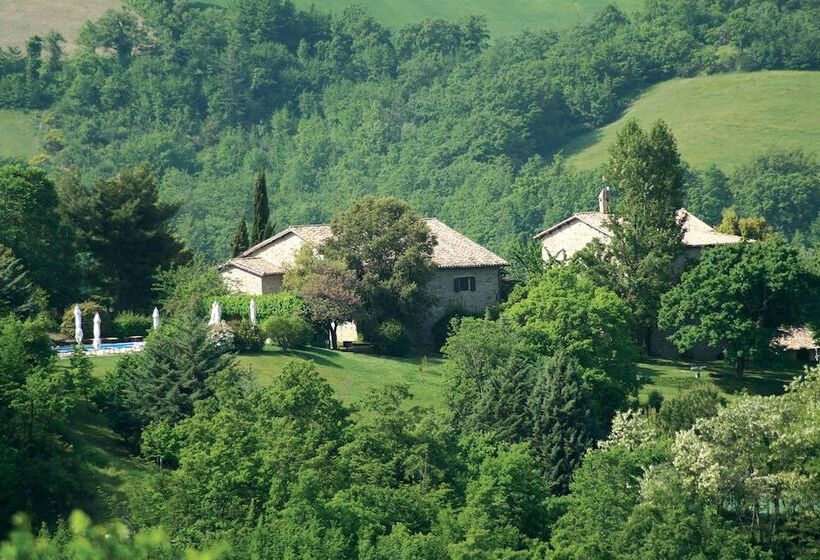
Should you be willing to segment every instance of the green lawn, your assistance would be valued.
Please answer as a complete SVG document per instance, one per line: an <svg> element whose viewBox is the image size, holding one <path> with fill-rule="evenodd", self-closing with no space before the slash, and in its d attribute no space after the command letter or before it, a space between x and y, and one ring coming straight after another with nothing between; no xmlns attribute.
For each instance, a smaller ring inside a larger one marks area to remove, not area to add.
<svg viewBox="0 0 820 560"><path fill-rule="evenodd" d="M438 406L441 402L442 375L440 358L430 356L424 366L422 356L402 358L392 358L327 350L318 348L313 348L283 352L269 347L263 353L238 356L239 368L250 369L259 382L265 385L289 360L310 360L315 363L318 371L332 386L338 398L348 405L363 396L368 388L391 383L408 383L414 396L414 404L425 406ZM118 356L105 356L92 359L95 366L95 373L99 376L112 369L118 360Z"/></svg>
<svg viewBox="0 0 820 560"><path fill-rule="evenodd" d="M394 29L427 18L440 18L456 20L467 15L485 15L492 37L508 36L526 29L559 29L586 22L597 12L611 2L630 14L642 5L642 0L433 0L293 0L298 7L308 9L313 5L322 10L338 12L354 3L366 7L376 20ZM199 0L203 3L223 6L233 0Z"/></svg>
<svg viewBox="0 0 820 560"><path fill-rule="evenodd" d="M666 120L675 135L683 159L698 168L714 163L727 172L746 162L768 147L801 146L809 152L820 154L820 72L771 71L767 72L739 73L670 80L653 87L640 96L618 121L586 135L568 145L564 150L570 161L580 168L589 168L606 162L608 149L626 119L635 118L645 127L658 119Z"/></svg>
<svg viewBox="0 0 820 560"><path fill-rule="evenodd" d="M28 159L38 152L38 143L36 134L38 117L35 113L19 110L0 109L0 156Z"/></svg>
<svg viewBox="0 0 820 560"><path fill-rule="evenodd" d="M414 396L414 404L436 407L442 405L442 360L438 357L428 357L426 366L422 366L422 357L392 358L372 355L348 353L315 348L284 352L268 346L263 353L238 356L239 367L249 369L260 383L265 384L290 360L310 360L315 363L318 371L329 383L344 403L351 404L364 395L368 388L391 383L408 383ZM638 364L644 383L640 395L644 400L650 391L657 390L668 398L709 383L730 397L744 391L754 394L774 394L782 392L783 385L792 377L802 371L802 364L785 360L765 369L751 369L738 379L730 366L722 362L707 362L698 380L690 369L693 364L679 361L655 359ZM118 356L92 358L96 375L100 376L114 367Z"/></svg>
<svg viewBox="0 0 820 560"><path fill-rule="evenodd" d="M645 400L650 391L657 390L666 398L674 397L693 389L711 385L729 398L744 393L763 395L782 394L784 385L796 375L802 372L802 364L785 359L764 369L752 368L739 377L735 375L733 367L723 362L715 361L697 365L705 366L698 377L690 368L695 364L670 360L655 359L651 361L639 364L640 375L645 383L641 388L640 397Z"/></svg>

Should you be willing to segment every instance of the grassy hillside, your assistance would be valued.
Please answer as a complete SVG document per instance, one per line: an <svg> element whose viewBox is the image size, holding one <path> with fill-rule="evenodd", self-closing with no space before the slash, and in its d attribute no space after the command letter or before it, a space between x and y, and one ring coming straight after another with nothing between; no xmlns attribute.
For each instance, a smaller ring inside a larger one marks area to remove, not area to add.
<svg viewBox="0 0 820 560"><path fill-rule="evenodd" d="M37 117L35 113L18 110L12 110L0 109L0 156L28 159L37 152L38 144L36 135Z"/></svg>
<svg viewBox="0 0 820 560"><path fill-rule="evenodd" d="M465 15L477 14L486 16L493 36L506 36L527 28L546 28L557 29L586 21L593 14L611 2L607 0L510 0L503 2L491 0L360 0L356 3L365 6L381 22L393 28L426 18L457 19ZM99 17L106 9L122 6L122 0L0 0L0 45L23 45L26 38L35 33L43 34L55 29L61 32L71 41L84 21ZM293 0L296 5L307 10L312 4L323 10L336 11L353 4L354 0ZM625 11L631 11L640 6L642 0L615 0ZM233 0L199 0L201 4L226 5Z"/></svg>
<svg viewBox="0 0 820 560"><path fill-rule="evenodd" d="M807 150L820 155L820 78L820 72L773 71L769 72L741 73L670 80L652 88L639 97L620 120L584 136L567 146L565 152L579 168L591 168L606 161L608 148L625 120L633 117L645 125L663 118L672 128L684 159L698 168L713 163L728 171L752 158L756 154L771 146L801 146Z"/></svg>
<svg viewBox="0 0 820 560"><path fill-rule="evenodd" d="M72 42L81 25L89 19L96 19L108 9L122 6L122 0L0 0L0 46L22 46L27 38L34 34L45 34L53 30L61 32L69 42L68 50L72 50Z"/></svg>

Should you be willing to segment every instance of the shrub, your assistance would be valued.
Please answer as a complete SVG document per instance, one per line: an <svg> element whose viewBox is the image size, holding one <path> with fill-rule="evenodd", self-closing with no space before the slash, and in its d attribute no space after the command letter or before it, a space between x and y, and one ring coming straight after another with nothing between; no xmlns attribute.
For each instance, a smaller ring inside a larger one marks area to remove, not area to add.
<svg viewBox="0 0 820 560"><path fill-rule="evenodd" d="M432 325L431 330L433 348L438 352L444 345L448 337L451 333L451 323L453 319L468 317L482 317L477 313L473 313L457 307L451 307L446 310L442 316Z"/></svg>
<svg viewBox="0 0 820 560"><path fill-rule="evenodd" d="M708 418L717 415L719 409L726 403L714 387L704 387L667 400L663 404L658 414L658 421L661 428L668 433L674 433L681 430L686 430L692 427L698 418Z"/></svg>
<svg viewBox="0 0 820 560"><path fill-rule="evenodd" d="M251 299L255 300L257 307L257 319L261 324L265 319L275 316L281 316L304 315L305 309L305 304L303 299L295 293L286 291L273 294L252 295L244 294L231 294L210 299L204 302L205 312L209 314L213 299L218 300L222 308L223 319L230 320L249 320L249 307Z"/></svg>
<svg viewBox="0 0 820 560"><path fill-rule="evenodd" d="M79 304L82 316L82 327L85 338L91 338L93 333L93 320L95 313L99 313L101 318L101 336L105 337L113 334L114 330L114 326L110 320L110 316L106 308L97 302L93 301L86 301ZM74 339L74 305L70 305L65 311L63 315L60 327L60 332L63 336Z"/></svg>
<svg viewBox="0 0 820 560"><path fill-rule="evenodd" d="M407 354L410 348L410 338L408 330L403 324L396 320L390 319L380 324L376 332L376 337L374 345L376 352L391 356L403 356Z"/></svg>
<svg viewBox="0 0 820 560"><path fill-rule="evenodd" d="M238 352L260 352L264 346L265 337L259 326L253 325L248 320L244 320L237 322L233 322L230 324L233 329L234 335L234 341L235 347Z"/></svg>
<svg viewBox="0 0 820 560"><path fill-rule="evenodd" d="M125 311L117 314L113 320L113 331L117 337L122 338L132 336L146 336L149 332L152 326L152 320L150 316L140 314L130 311Z"/></svg>
<svg viewBox="0 0 820 560"><path fill-rule="evenodd" d="M284 350L294 347L301 347L307 345L313 337L313 329L305 320L298 316L274 316L266 319L261 325L261 329L265 335L271 339L275 345L279 346Z"/></svg>
<svg viewBox="0 0 820 560"><path fill-rule="evenodd" d="M231 352L235 349L235 335L233 329L225 323L222 323L210 326L207 334L208 340L222 353Z"/></svg>

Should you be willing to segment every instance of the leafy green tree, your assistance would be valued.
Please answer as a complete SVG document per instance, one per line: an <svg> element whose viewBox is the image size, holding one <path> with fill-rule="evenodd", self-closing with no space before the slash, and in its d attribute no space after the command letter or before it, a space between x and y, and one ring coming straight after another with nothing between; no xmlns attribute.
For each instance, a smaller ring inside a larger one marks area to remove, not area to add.
<svg viewBox="0 0 820 560"><path fill-rule="evenodd" d="M236 257L240 255L249 248L248 233L244 213L240 218L240 220L231 243L231 256Z"/></svg>
<svg viewBox="0 0 820 560"><path fill-rule="evenodd" d="M9 248L0 245L0 315L12 312L18 315L29 315L36 311L38 306L36 295L36 290L25 269Z"/></svg>
<svg viewBox="0 0 820 560"><path fill-rule="evenodd" d="M780 240L772 239L767 241L718 247L705 252L696 266L683 274L680 283L663 296L659 322L661 327L673 330L670 340L682 351L692 348L695 344L702 343L725 348L727 359L733 362L738 375L742 373L750 360L765 357L770 351L770 343L780 327L802 325L803 303L806 296L816 290L818 279L803 270L797 250Z"/></svg>
<svg viewBox="0 0 820 560"><path fill-rule="evenodd" d="M50 304L59 309L70 303L77 292L73 233L61 220L57 212L58 200L54 184L48 179L45 172L39 168L20 165L8 165L0 167L0 243L12 251L30 275L32 283L44 289L49 296Z"/></svg>
<svg viewBox="0 0 820 560"><path fill-rule="evenodd" d="M761 549L751 546L743 535L722 517L714 506L691 492L669 466L651 471L641 482L641 501L630 514L621 534L614 538L619 557L642 560L655 559L661 557L673 560L694 560L704 558L717 558L729 560L752 560L770 558Z"/></svg>
<svg viewBox="0 0 820 560"><path fill-rule="evenodd" d="M270 237L273 233L273 227L270 221L270 208L268 198L266 179L266 175L264 171L260 171L255 177L253 199L253 221L250 239L250 244L255 245Z"/></svg>
<svg viewBox="0 0 820 560"><path fill-rule="evenodd" d="M227 294L225 283L215 267L211 264L195 257L190 263L172 266L166 270L158 270L154 278L153 292L157 295L158 302L164 312L173 315L185 311L190 308L202 309L206 303Z"/></svg>
<svg viewBox="0 0 820 560"><path fill-rule="evenodd" d="M170 537L161 529L142 530L135 533L123 524L92 525L90 518L79 510L74 510L68 518L68 524L62 523L54 534L42 531L35 535L25 515L15 518L15 527L9 535L8 540L0 543L0 558L7 560L22 558L33 560L50 560L60 558L73 560L83 558L90 560L217 560L225 557L225 547L215 547L205 553L191 550L181 550L173 546Z"/></svg>
<svg viewBox="0 0 820 560"><path fill-rule="evenodd" d="M739 168L731 177L730 183L735 205L739 213L746 216L760 216L776 230L791 238L797 231L806 231L820 212L820 164L813 156L798 148L789 149L771 149L758 156L750 163Z"/></svg>
<svg viewBox="0 0 820 560"><path fill-rule="evenodd" d="M723 211L720 224L715 228L717 232L733 235L737 235L749 240L762 240L772 236L773 232L768 226L765 219L761 217L743 218L739 216L734 209L728 208Z"/></svg>
<svg viewBox="0 0 820 560"><path fill-rule="evenodd" d="M606 426L615 410L620 409L637 387L635 364L637 350L630 337L631 314L626 302L606 287L597 285L575 266L549 269L536 284L519 289L512 294L501 316L521 326L522 336L542 355L550 356L561 352L577 360L583 371L584 381L593 392L593 399L599 406L598 411L600 426Z"/></svg>
<svg viewBox="0 0 820 560"><path fill-rule="evenodd" d="M551 495L561 495L567 493L572 473L579 464L586 450L592 446L594 435L600 432L594 413L596 407L582 377L583 370L576 360L560 353L548 360L537 373L532 391L527 402L532 432L531 440L534 453L538 459Z"/></svg>
<svg viewBox="0 0 820 560"><path fill-rule="evenodd" d="M713 387L708 387L688 392L682 395L665 400L657 414L657 419L659 427L669 433L673 433L691 428L699 418L709 418L716 415L725 401Z"/></svg>
<svg viewBox="0 0 820 560"><path fill-rule="evenodd" d="M347 210L334 216L331 225L334 236L319 249L324 257L343 263L355 273L360 283L360 296L363 308L378 323L392 318L408 324L414 319L421 317L433 301L426 289L427 281L431 278L434 268L431 257L435 242L426 225L407 204L392 198L365 197L352 203Z"/></svg>
<svg viewBox="0 0 820 560"><path fill-rule="evenodd" d="M152 279L158 268L166 269L179 257L183 248L171 233L170 222L177 210L176 206L160 202L157 185L147 164L133 169L127 169L108 179L99 180L89 198L74 213L72 220L78 229L81 242L99 263L99 289L120 307L127 309L146 309L150 308Z"/></svg>
<svg viewBox="0 0 820 560"><path fill-rule="evenodd" d="M121 63L127 63L135 50L143 46L147 38L144 30L141 26L138 17L132 12L128 10L117 10L109 9L98 20L86 22L79 32L78 41L80 45L93 51L99 48L113 51Z"/></svg>
<svg viewBox="0 0 820 560"><path fill-rule="evenodd" d="M661 297L675 282L675 262L681 251L682 229L677 213L683 202L683 172L674 137L665 123L657 121L647 135L633 119L619 131L617 139L611 150L605 176L607 182L618 194L618 202L608 223L614 234L600 258L600 266L605 269L604 276L609 277L611 285L632 309L636 323L640 329L639 338L648 349L652 329L655 325Z"/></svg>
<svg viewBox="0 0 820 560"><path fill-rule="evenodd" d="M360 287L357 276L344 263L318 258L312 245L306 245L296 258L293 269L286 271L284 282L286 288L295 290L305 301L311 319L323 327L329 334L331 349L337 349L337 329L340 324L354 319L361 311Z"/></svg>
<svg viewBox="0 0 820 560"><path fill-rule="evenodd" d="M685 191L685 207L693 214L712 226L720 221L723 210L731 206L732 194L730 190L728 178L716 165L712 164L701 172L687 173Z"/></svg>

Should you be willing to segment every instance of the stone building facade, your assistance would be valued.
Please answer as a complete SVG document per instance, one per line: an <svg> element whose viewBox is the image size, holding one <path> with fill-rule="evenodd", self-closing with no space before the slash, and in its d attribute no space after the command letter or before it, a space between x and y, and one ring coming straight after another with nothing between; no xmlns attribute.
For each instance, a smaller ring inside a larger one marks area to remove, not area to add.
<svg viewBox="0 0 820 560"><path fill-rule="evenodd" d="M436 241L431 259L437 268L427 287L435 297L436 303L428 312L423 321L419 341L424 342L429 341L429 328L452 307L472 313L480 313L499 301L501 290L501 275L507 261L436 219L427 219L426 223ZM241 255L222 264L218 269L230 291L252 294L277 293L283 289L282 281L286 270L293 264L295 256L306 243L318 247L333 235L329 225L320 224L290 227L249 249ZM339 343L356 339L356 330L349 325L338 331Z"/></svg>

